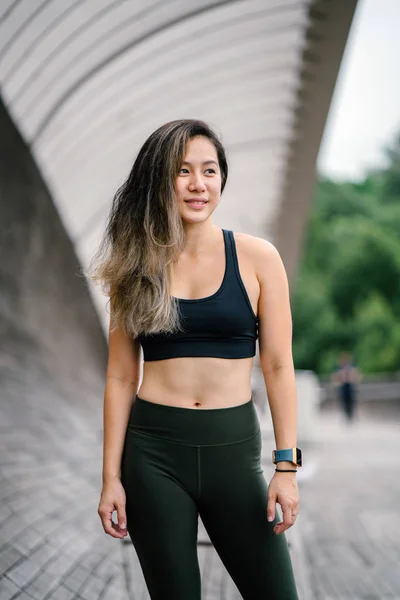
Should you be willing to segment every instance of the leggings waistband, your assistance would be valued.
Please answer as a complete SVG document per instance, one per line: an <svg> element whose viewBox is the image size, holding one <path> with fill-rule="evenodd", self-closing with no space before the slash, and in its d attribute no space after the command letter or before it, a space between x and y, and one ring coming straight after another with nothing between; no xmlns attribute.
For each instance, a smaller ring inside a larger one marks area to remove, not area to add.
<svg viewBox="0 0 400 600"><path fill-rule="evenodd" d="M136 396L129 418L128 429L146 435L182 444L195 446L202 445L220 445L238 442L255 436L259 430L259 423L257 413L252 399L242 404L226 408L206 409L194 409L178 407L151 402Z"/></svg>

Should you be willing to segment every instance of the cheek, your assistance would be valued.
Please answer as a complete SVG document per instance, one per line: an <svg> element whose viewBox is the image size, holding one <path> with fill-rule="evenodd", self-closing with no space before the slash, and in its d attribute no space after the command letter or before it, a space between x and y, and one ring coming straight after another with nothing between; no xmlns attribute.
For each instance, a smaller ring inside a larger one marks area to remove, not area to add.
<svg viewBox="0 0 400 600"><path fill-rule="evenodd" d="M213 183L211 187L210 188L210 192L212 196L215 201L219 201L221 194L221 182L219 181L213 181Z"/></svg>
<svg viewBox="0 0 400 600"><path fill-rule="evenodd" d="M185 180L182 178L178 178L175 183L175 191L176 195L178 198L182 196L184 194L185 188Z"/></svg>

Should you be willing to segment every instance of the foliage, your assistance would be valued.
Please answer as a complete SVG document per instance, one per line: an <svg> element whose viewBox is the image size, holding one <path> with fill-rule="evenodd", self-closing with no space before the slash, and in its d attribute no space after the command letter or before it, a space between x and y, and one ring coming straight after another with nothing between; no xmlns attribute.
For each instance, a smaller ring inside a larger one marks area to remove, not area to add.
<svg viewBox="0 0 400 600"><path fill-rule="evenodd" d="M318 374L328 374L335 366L340 351L350 350L363 372L398 371L400 363L400 134L387 150L388 166L384 169L369 172L362 182L336 182L322 176L318 178L314 201L304 241L303 254L292 301L293 319L293 351L296 368L315 370Z"/></svg>

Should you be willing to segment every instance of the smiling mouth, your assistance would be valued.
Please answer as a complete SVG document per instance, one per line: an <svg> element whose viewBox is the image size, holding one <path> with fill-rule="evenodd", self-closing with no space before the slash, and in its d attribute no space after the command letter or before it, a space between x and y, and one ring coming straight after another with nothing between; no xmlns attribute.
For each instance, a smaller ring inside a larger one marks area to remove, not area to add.
<svg viewBox="0 0 400 600"><path fill-rule="evenodd" d="M185 200L185 203L196 204L205 204L209 201L203 199L193 198L195 199L191 199Z"/></svg>

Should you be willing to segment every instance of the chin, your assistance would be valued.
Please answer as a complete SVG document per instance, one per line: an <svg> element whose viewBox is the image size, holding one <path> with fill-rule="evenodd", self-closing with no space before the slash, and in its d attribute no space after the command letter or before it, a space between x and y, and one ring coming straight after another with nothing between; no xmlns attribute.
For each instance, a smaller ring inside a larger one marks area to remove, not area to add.
<svg viewBox="0 0 400 600"><path fill-rule="evenodd" d="M181 218L183 222L184 223L188 224L192 224L201 223L205 221L212 216L210 215L212 214L202 215L196 215L192 216L184 215L181 214Z"/></svg>
<svg viewBox="0 0 400 600"><path fill-rule="evenodd" d="M201 223L205 221L210 218L217 207L216 205L208 205L206 209L197 212L189 209L185 209L180 211L180 215L183 222L188 224L193 223Z"/></svg>

